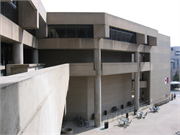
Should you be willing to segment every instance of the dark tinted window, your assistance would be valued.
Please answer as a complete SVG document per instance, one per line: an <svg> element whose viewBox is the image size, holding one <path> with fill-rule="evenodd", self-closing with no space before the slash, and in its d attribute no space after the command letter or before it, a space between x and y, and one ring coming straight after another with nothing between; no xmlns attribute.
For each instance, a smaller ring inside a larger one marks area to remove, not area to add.
<svg viewBox="0 0 180 135"><path fill-rule="evenodd" d="M15 23L18 24L18 1L14 1L12 2L1 2L1 13L9 19Z"/></svg>
<svg viewBox="0 0 180 135"><path fill-rule="evenodd" d="M136 43L136 33L129 31L113 27L110 27L110 38L108 39L114 40L128 42L132 43Z"/></svg>
<svg viewBox="0 0 180 135"><path fill-rule="evenodd" d="M49 25L48 28L48 37L51 38L93 38L93 26L91 25Z"/></svg>

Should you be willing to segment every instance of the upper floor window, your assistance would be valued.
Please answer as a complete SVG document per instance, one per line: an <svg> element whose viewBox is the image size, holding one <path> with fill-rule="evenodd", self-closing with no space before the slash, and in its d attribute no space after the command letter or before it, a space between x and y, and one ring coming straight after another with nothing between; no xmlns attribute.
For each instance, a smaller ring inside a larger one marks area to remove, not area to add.
<svg viewBox="0 0 180 135"><path fill-rule="evenodd" d="M173 69L175 69L175 59L173 59L174 63L173 61Z"/></svg>
<svg viewBox="0 0 180 135"><path fill-rule="evenodd" d="M114 40L128 42L132 43L136 43L136 33L129 31L113 27L110 27L110 38L108 39Z"/></svg>
<svg viewBox="0 0 180 135"><path fill-rule="evenodd" d="M51 38L93 38L93 25L49 25L48 28L48 37Z"/></svg>
<svg viewBox="0 0 180 135"><path fill-rule="evenodd" d="M1 13L9 19L15 23L18 24L18 1L14 1L12 2L1 2Z"/></svg>
<svg viewBox="0 0 180 135"><path fill-rule="evenodd" d="M179 68L179 59L177 59L177 68Z"/></svg>
<svg viewBox="0 0 180 135"><path fill-rule="evenodd" d="M180 56L180 51L176 51L175 54L175 56Z"/></svg>

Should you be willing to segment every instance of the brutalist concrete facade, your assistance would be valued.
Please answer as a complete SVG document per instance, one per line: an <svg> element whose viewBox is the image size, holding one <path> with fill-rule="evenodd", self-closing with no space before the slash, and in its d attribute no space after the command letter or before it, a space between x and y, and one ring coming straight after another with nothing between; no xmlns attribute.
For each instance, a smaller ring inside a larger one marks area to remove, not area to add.
<svg viewBox="0 0 180 135"><path fill-rule="evenodd" d="M126 107L128 101L132 102L137 110L142 102L149 101L149 104L153 104L160 101L169 99L170 85L166 80L170 78L170 37L158 33L158 30L153 29L109 14L105 13L46 13L42 3L32 0L30 1L19 1L16 8L18 8L18 20L16 24L4 15L0 14L1 27L0 31L1 41L1 45L9 47L11 51L8 52L11 57L9 61L4 58L7 51L1 51L1 55L4 59L2 65L11 64L42 63L47 67L68 63L70 63L70 76L69 89L67 94L66 107L66 118L71 120L77 115L81 115L87 119L91 119L92 114L95 113L95 126L99 127L105 110L109 113L112 107L116 106L119 108L123 106ZM132 99L132 90L134 90L134 99Z"/></svg>

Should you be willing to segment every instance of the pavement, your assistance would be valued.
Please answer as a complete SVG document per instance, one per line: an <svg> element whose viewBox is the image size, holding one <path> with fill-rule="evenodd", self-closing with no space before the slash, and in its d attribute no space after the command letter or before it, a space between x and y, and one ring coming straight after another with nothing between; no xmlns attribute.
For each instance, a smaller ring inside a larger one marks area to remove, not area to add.
<svg viewBox="0 0 180 135"><path fill-rule="evenodd" d="M102 127L98 128L93 127L93 122L92 120L89 128L83 127L76 127L74 126L72 121L68 121L65 127L66 128L72 128L73 130L73 134L82 135L131 135L175 135L176 132L180 131L180 92L177 92L177 98L165 104L160 106L160 110L156 113L150 111L149 108L144 109L143 112L147 112L148 113L145 119L138 119L133 113L129 114L129 119L132 120L131 124L125 128L125 127L119 125L117 121L117 118L123 117L127 116L125 114L117 116L114 117L108 120L109 124L108 130L104 128L104 122L102 122ZM170 91L173 93L176 91Z"/></svg>

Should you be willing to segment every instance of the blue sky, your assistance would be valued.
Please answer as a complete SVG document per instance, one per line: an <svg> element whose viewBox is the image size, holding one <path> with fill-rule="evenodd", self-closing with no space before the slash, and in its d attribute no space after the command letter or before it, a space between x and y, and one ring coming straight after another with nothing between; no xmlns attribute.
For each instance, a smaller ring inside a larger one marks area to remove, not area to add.
<svg viewBox="0 0 180 135"><path fill-rule="evenodd" d="M180 46L180 0L41 0L47 12L105 12L125 19L144 25L158 30L159 33L166 35L171 37L171 46Z"/></svg>

